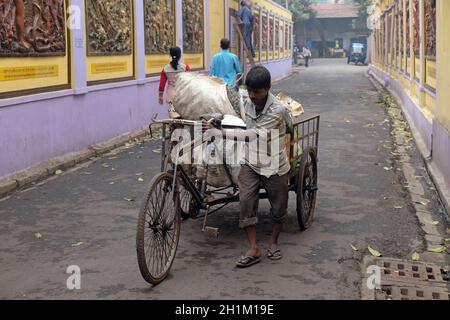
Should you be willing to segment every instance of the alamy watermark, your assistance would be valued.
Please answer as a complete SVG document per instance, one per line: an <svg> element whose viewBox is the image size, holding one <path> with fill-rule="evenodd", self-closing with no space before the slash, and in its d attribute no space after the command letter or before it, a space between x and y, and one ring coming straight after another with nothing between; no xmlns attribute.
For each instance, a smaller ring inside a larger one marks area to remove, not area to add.
<svg viewBox="0 0 450 320"><path fill-rule="evenodd" d="M81 270L79 266L77 265L72 265L67 267L66 272L68 274L72 274L67 278L66 285L67 289L72 290L80 290L81 288Z"/></svg>
<svg viewBox="0 0 450 320"><path fill-rule="evenodd" d="M375 265L371 265L366 269L366 274L370 275L367 279L366 285L370 290L381 289L381 269L379 266Z"/></svg>
<svg viewBox="0 0 450 320"><path fill-rule="evenodd" d="M210 129L203 132L201 124L194 125L194 135L192 138L191 131L187 128L179 128L174 130L171 136L171 140L175 145L171 153L171 161L178 164L209 165L220 165L224 164L234 166L246 163L262 168L275 171L279 169L280 163L280 155L285 142L279 129L265 130L267 129L253 129L249 130L233 129L227 129L223 131L216 129Z"/></svg>

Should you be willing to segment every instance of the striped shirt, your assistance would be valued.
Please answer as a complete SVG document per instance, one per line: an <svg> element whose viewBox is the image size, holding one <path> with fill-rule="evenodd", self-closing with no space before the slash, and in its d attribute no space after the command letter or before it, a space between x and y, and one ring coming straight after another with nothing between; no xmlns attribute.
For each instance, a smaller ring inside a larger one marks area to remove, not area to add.
<svg viewBox="0 0 450 320"><path fill-rule="evenodd" d="M273 94L269 92L269 96L262 112L257 115L255 106L249 98L245 102L245 106L247 130L255 130L258 136L257 140L258 144L251 142L245 144L245 163L253 169L257 174L269 177L273 175L283 175L289 172L290 168L285 142L286 130L286 125L291 128L292 124L287 116L287 112L285 108ZM272 141L274 141L274 146L277 150L271 150Z"/></svg>

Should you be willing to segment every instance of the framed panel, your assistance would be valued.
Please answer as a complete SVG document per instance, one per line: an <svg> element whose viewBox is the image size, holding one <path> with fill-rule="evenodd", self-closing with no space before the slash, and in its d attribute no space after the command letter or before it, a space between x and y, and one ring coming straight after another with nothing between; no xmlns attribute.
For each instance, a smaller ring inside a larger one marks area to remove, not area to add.
<svg viewBox="0 0 450 320"><path fill-rule="evenodd" d="M413 44L414 64L414 78L419 79L420 73L420 1L418 0L412 0L412 12L413 22L412 20L413 26Z"/></svg>
<svg viewBox="0 0 450 320"><path fill-rule="evenodd" d="M129 55L132 53L133 41L133 34L132 11L130 0L86 0L87 40L87 56Z"/></svg>
<svg viewBox="0 0 450 320"><path fill-rule="evenodd" d="M87 56L86 61L87 81L88 85L93 85L111 82L130 80L134 79L134 43L133 20L134 22L132 0L86 0L86 10Z"/></svg>
<svg viewBox="0 0 450 320"><path fill-rule="evenodd" d="M405 53L406 57L405 62L406 74L410 76L411 60L411 39L410 34L411 36L410 27L411 20L410 9L410 0L405 0L405 18L406 26L405 30L406 46L406 51Z"/></svg>
<svg viewBox="0 0 450 320"><path fill-rule="evenodd" d="M170 62L169 52L170 48L176 45L177 24L176 17L176 0L144 0L144 14L145 36L146 66L146 72L147 76L151 76L160 73L165 64Z"/></svg>
<svg viewBox="0 0 450 320"><path fill-rule="evenodd" d="M6 98L70 88L70 70L69 33L66 26L66 13L67 3L63 0L48 1L44 0L1 0L0 5L0 18L2 22L0 26L0 98Z"/></svg>
<svg viewBox="0 0 450 320"><path fill-rule="evenodd" d="M182 0L183 31L183 41L184 63L189 64L192 69L204 69L204 52L205 48L204 39L205 28L204 26L205 16L204 7L205 9L204 0Z"/></svg>
<svg viewBox="0 0 450 320"><path fill-rule="evenodd" d="M268 27L269 35L268 47L269 55L269 60L273 60L274 58L274 49L275 41L274 36L275 38L274 31L274 17L269 15L269 29Z"/></svg>
<svg viewBox="0 0 450 320"><path fill-rule="evenodd" d="M437 76L436 71L436 0L424 0L424 23L425 39L424 43L425 47L425 54L426 58L425 63L425 82L432 90L434 92L436 88L436 81Z"/></svg>
<svg viewBox="0 0 450 320"><path fill-rule="evenodd" d="M263 13L262 16L262 44L261 42L262 50L261 58L263 61L267 61L269 56L268 51L269 51L268 40L269 35L268 33L269 29L268 24L269 22L267 13Z"/></svg>
<svg viewBox="0 0 450 320"><path fill-rule="evenodd" d="M256 57L255 56L255 61L259 63L260 56L259 52L260 44L260 27L261 29L260 9L258 9L253 11L254 15L254 21L253 40L253 45Z"/></svg>
<svg viewBox="0 0 450 320"><path fill-rule="evenodd" d="M274 59L279 59L280 47L280 22L278 18L275 18L275 24L274 28L275 32L275 40L274 55Z"/></svg>

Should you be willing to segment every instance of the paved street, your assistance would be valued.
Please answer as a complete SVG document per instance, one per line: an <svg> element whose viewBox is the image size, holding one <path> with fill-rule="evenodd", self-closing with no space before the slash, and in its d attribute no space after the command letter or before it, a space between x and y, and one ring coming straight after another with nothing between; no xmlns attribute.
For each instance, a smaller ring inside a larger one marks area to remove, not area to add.
<svg viewBox="0 0 450 320"><path fill-rule="evenodd" d="M321 117L319 152L319 191L316 206L316 219L312 228L299 233L295 214L295 193L290 194L289 219L279 242L285 258L276 262L266 259L249 269L237 269L233 262L247 250L244 234L238 227L238 204L232 204L211 217L210 225L221 228L218 240L205 239L201 232L202 220L183 221L177 255L169 277L157 287L149 286L140 275L136 259L135 236L139 206L150 181L160 168L159 141L151 140L128 146L40 183L29 189L17 192L0 202L0 298L25 299L326 299L359 299L362 279L361 261L369 245L388 257L410 259L412 252L426 252L424 233L413 209L400 166L393 155L394 145L389 118L384 106L378 102L380 94L366 75L367 67L347 65L346 60L315 60L308 69L299 68L293 76L276 84L273 91L283 91L302 102L307 114L319 113ZM429 200L434 219L440 221L438 229L444 237L448 224L417 150L413 147L407 150L425 191L423 198ZM269 204L265 199L260 206L259 240L264 250L269 242L271 226L268 217ZM66 287L66 267L77 264L81 269L81 290L70 291ZM442 259L440 255L423 253L423 259ZM351 244L360 250L354 251Z"/></svg>

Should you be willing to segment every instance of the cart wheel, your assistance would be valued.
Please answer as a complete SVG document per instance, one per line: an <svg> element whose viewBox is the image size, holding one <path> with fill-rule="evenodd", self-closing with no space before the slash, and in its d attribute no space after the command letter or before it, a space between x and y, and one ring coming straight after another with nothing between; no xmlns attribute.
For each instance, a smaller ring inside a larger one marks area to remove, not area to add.
<svg viewBox="0 0 450 320"><path fill-rule="evenodd" d="M154 177L150 185L150 189L140 210L138 221L136 240L137 255L140 271L144 279L151 284L155 285L163 281L168 274L176 254L180 233L180 224L181 226L179 195L172 192L173 178L171 174L163 172Z"/></svg>
<svg viewBox="0 0 450 320"><path fill-rule="evenodd" d="M317 190L317 161L314 149L307 147L303 152L301 159L298 173L297 188L297 216L299 225L301 230L307 229L312 225L313 220Z"/></svg>

